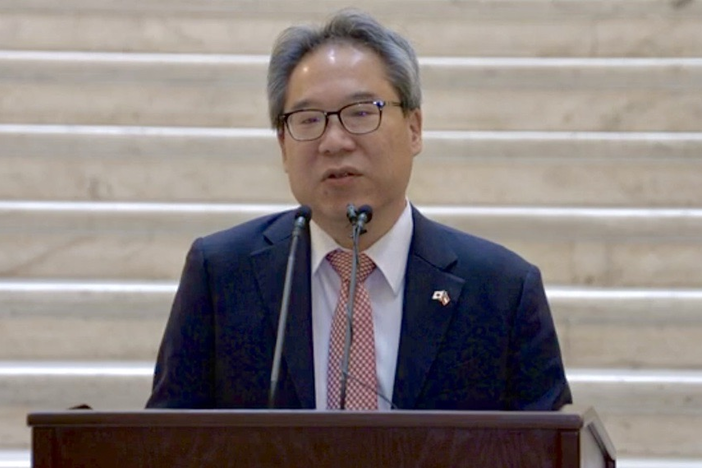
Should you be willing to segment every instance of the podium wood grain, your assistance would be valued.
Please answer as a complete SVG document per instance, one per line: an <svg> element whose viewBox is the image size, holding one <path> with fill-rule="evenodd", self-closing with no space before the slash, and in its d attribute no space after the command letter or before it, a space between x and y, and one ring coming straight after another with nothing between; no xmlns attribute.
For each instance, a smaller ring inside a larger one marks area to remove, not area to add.
<svg viewBox="0 0 702 468"><path fill-rule="evenodd" d="M165 411L151 410L131 413L112 413L85 411L30 414L28 420L33 429L33 468L58 467L102 467L106 468L145 467L358 467L540 467L614 467L614 450L593 410L582 413L418 412L371 413L286 411Z"/></svg>

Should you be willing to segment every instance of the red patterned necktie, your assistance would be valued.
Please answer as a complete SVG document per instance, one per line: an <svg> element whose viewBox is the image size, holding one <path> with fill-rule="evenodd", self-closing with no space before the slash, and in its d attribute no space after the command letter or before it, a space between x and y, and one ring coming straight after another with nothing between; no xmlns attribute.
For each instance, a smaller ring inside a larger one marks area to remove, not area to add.
<svg viewBox="0 0 702 468"><path fill-rule="evenodd" d="M365 280L375 268L373 261L365 254L360 254L359 259L352 327L353 331L349 365L349 375L347 381L346 410L377 410L377 381L374 330L371 304L368 292L364 285ZM335 250L327 255L327 259L342 280L339 299L335 311L331 328L328 369L328 386L327 405L328 409L339 409L341 394L341 370L346 330L346 310L348 302L353 253L340 250Z"/></svg>

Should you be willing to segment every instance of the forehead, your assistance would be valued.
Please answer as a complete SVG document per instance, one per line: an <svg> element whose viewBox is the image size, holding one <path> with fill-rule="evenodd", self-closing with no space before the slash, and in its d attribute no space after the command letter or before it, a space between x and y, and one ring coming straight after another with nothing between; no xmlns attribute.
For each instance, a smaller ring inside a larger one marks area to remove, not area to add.
<svg viewBox="0 0 702 468"><path fill-rule="evenodd" d="M387 99L396 97L393 87L387 76L386 65L377 53L364 46L344 43L330 43L319 47L302 58L291 74L288 85L286 108L300 108L309 105L335 104L340 105L356 98L382 98Z"/></svg>

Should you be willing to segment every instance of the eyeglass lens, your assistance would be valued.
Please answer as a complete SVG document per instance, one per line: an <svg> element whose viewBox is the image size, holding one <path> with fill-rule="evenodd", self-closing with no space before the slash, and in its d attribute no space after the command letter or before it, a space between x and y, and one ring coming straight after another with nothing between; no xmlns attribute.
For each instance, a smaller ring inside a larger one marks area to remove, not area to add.
<svg viewBox="0 0 702 468"><path fill-rule="evenodd" d="M345 107L336 112L330 112L326 113L318 110L308 110L298 111L290 114L287 119L288 128L293 138L304 140L310 140L318 138L323 134L326 128L329 116L337 114L343 127L349 132L355 134L362 134L371 132L377 129L380 123L381 109L376 103L368 102L370 103L356 103Z"/></svg>

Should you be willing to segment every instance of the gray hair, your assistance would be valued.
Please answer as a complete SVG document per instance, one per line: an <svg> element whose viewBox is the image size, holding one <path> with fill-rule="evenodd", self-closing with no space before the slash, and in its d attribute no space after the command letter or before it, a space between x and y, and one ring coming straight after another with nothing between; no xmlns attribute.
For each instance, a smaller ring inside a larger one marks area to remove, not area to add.
<svg viewBox="0 0 702 468"><path fill-rule="evenodd" d="M274 44L268 69L267 88L270 121L273 128L280 130L279 116L283 113L290 76L303 57L323 45L330 43L345 43L361 45L375 52L385 64L388 79L398 94L404 111L416 109L421 106L421 91L418 61L414 50L409 41L397 33L385 27L368 14L354 9L344 9L335 14L326 24L320 27L306 26L293 26L282 32Z"/></svg>

